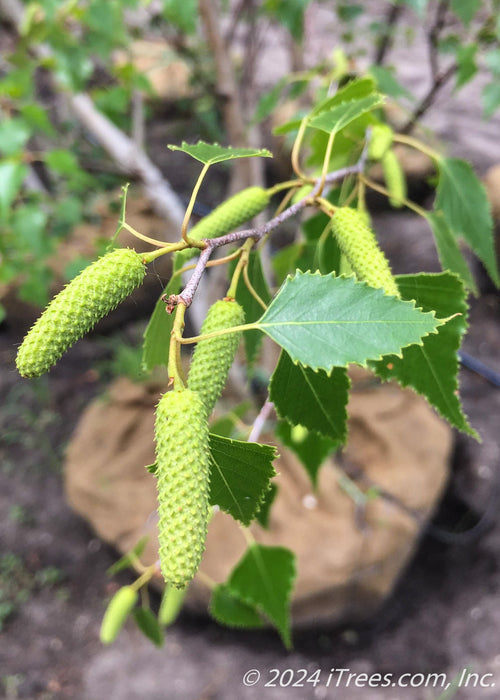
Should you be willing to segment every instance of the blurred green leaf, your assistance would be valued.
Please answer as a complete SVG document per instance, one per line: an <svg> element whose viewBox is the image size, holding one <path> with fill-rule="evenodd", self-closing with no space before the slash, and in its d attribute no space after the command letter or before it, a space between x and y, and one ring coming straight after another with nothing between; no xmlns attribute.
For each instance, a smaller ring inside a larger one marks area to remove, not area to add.
<svg viewBox="0 0 500 700"><path fill-rule="evenodd" d="M476 54L478 48L476 44L471 44L468 46L461 46L456 54L458 69L456 75L456 88L460 88L472 79L473 76L477 73Z"/></svg>
<svg viewBox="0 0 500 700"><path fill-rule="evenodd" d="M197 20L199 16L198 4L198 0L162 0L162 12L163 16L168 22L172 24L182 32L188 35L192 34L196 31L197 25Z"/></svg>
<svg viewBox="0 0 500 700"><path fill-rule="evenodd" d="M462 21L465 26L469 25L472 19L481 6L481 0L451 0L451 8L454 14Z"/></svg>
<svg viewBox="0 0 500 700"><path fill-rule="evenodd" d="M48 253L52 250L53 246L52 242L46 231L47 221L48 217L47 213L35 204L27 204L17 207L12 216L12 227L17 243L23 244L34 256L38 258Z"/></svg>
<svg viewBox="0 0 500 700"><path fill-rule="evenodd" d="M0 121L0 151L6 156L14 155L23 149L31 135L31 130L27 123L22 119L18 118L11 118Z"/></svg>
<svg viewBox="0 0 500 700"><path fill-rule="evenodd" d="M138 627L144 635L158 647L161 648L164 642L164 634L156 618L150 609L146 608L136 608L131 612Z"/></svg>
<svg viewBox="0 0 500 700"><path fill-rule="evenodd" d="M493 116L500 106L500 84L497 79L484 87L481 99L485 118Z"/></svg>
<svg viewBox="0 0 500 700"><path fill-rule="evenodd" d="M432 229L435 240L439 258L443 270L449 270L456 273L462 280L466 287L477 293L477 288L467 263L461 252L456 238L449 228L441 212L430 212L427 217Z"/></svg>
<svg viewBox="0 0 500 700"><path fill-rule="evenodd" d="M265 0L263 4L264 11L287 28L293 38L297 41L301 41L303 37L304 25L304 13L311 0Z"/></svg>
<svg viewBox="0 0 500 700"><path fill-rule="evenodd" d="M493 223L490 208L485 189L469 163L463 160L454 158L438 158L437 163L439 170L439 179L435 204L435 211L441 211L449 227L455 236L462 236L483 263L494 283L500 286L500 277L497 267L493 236Z"/></svg>
<svg viewBox="0 0 500 700"><path fill-rule="evenodd" d="M369 74L373 76L380 91L386 95L395 98L399 98L403 97L413 101L415 100L415 96L404 87L395 76L395 71L392 67L373 65L369 69Z"/></svg>
<svg viewBox="0 0 500 700"><path fill-rule="evenodd" d="M12 160L8 160L0 163L0 219L6 219L10 207L21 188L23 181L27 174L28 169L24 164Z"/></svg>
<svg viewBox="0 0 500 700"><path fill-rule="evenodd" d="M287 421L280 421L276 429L276 435L281 442L295 453L305 468L310 478L313 485L316 486L318 471L328 456L332 453L337 450L339 443L329 438L320 435L316 432L309 431L305 426L299 425L293 425Z"/></svg>
<svg viewBox="0 0 500 700"><path fill-rule="evenodd" d="M255 606L245 602L232 592L228 586L224 584L219 584L213 588L209 610L210 614L214 619L220 623L230 627L241 628L259 628L263 627L265 623L262 617L257 611Z"/></svg>

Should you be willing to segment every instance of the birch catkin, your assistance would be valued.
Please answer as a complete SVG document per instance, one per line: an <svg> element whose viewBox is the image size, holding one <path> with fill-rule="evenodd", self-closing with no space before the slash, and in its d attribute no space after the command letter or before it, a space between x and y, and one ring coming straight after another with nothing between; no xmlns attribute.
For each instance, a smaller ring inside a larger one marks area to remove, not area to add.
<svg viewBox="0 0 500 700"><path fill-rule="evenodd" d="M23 377L37 377L50 369L70 346L93 328L96 323L111 311L143 281L146 271L141 255L130 249L117 249L107 254L86 268L75 278L53 299L28 333L19 349L16 360L17 369Z"/></svg>
<svg viewBox="0 0 500 700"><path fill-rule="evenodd" d="M333 231L337 238L340 247L358 278L365 281L371 286L384 289L387 294L399 297L399 292L388 262L384 254L378 245L375 234L371 228L367 226L361 213L354 209L347 207L338 208L332 220Z"/></svg>
<svg viewBox="0 0 500 700"><path fill-rule="evenodd" d="M207 415L211 413L224 387L240 341L241 331L199 341L194 351L188 378L188 385L190 389L198 392L206 407ZM208 334L216 331L241 325L245 322L244 312L241 306L234 300L226 299L215 302L209 310L201 328L201 334Z"/></svg>
<svg viewBox="0 0 500 700"><path fill-rule="evenodd" d="M209 474L210 470L208 432L205 406L196 392L187 389L182 391L172 391L164 394L157 407L155 430L157 465L158 513L159 517L158 530L160 564L165 581L178 588L183 588L194 576L199 566L204 551L209 515Z"/></svg>

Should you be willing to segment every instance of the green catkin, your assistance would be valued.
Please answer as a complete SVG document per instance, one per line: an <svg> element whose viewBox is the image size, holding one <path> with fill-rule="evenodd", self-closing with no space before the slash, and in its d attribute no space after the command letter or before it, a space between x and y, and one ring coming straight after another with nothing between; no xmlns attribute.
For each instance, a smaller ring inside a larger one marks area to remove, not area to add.
<svg viewBox="0 0 500 700"><path fill-rule="evenodd" d="M100 639L103 644L110 644L116 639L126 620L130 613L137 603L138 597L137 591L130 586L124 586L117 591L109 603L105 612L100 631Z"/></svg>
<svg viewBox="0 0 500 700"><path fill-rule="evenodd" d="M240 341L241 331L199 341L194 351L188 378L188 384L189 388L199 393L206 407L207 417L211 413L224 387ZM201 328L201 335L244 324L245 320L243 308L234 300L226 299L215 302L209 310Z"/></svg>
<svg viewBox="0 0 500 700"><path fill-rule="evenodd" d="M365 281L373 287L383 289L387 294L399 297L399 292L388 262L383 252L379 247L373 230L365 224L363 215L356 210L348 207L338 208L332 220L333 233L337 238L340 247L358 278Z"/></svg>
<svg viewBox="0 0 500 700"><path fill-rule="evenodd" d="M158 509L159 521L158 526L159 556L162 572L166 582L178 588L184 588L194 576L199 566L204 551L209 515L209 437L205 406L196 392L187 389L182 391L172 391L163 395L157 407L155 429L157 467Z"/></svg>
<svg viewBox="0 0 500 700"><path fill-rule="evenodd" d="M203 239L210 239L224 235L231 232L247 221L251 219L264 210L270 201L270 196L265 189L256 186L247 188L231 197L217 207L209 214L203 218L188 232L188 236L195 241L199 241ZM176 257L176 267L182 266L185 262L197 254L197 250L187 249L177 252Z"/></svg>
<svg viewBox="0 0 500 700"><path fill-rule="evenodd" d="M396 208L400 208L403 204L403 200L407 197L406 178L403 169L397 156L393 150L389 150L384 155L382 159L382 165L387 189L389 192L389 203Z"/></svg>
<svg viewBox="0 0 500 700"><path fill-rule="evenodd" d="M393 139L393 132L392 128L384 124L383 124L373 126L368 149L368 154L370 159L375 160L380 160L392 145Z"/></svg>
<svg viewBox="0 0 500 700"><path fill-rule="evenodd" d="M21 375L27 377L37 377L50 369L70 346L92 329L97 322L111 311L138 286L143 282L146 269L141 255L130 249L116 249L102 257L86 268L57 295L53 299L25 337L17 355L16 364Z"/></svg>

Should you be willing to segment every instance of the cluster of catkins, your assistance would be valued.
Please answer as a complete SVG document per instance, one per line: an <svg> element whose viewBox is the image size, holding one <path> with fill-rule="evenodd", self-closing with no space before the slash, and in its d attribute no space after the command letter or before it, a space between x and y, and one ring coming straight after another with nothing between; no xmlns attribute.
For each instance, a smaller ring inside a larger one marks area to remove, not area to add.
<svg viewBox="0 0 500 700"><path fill-rule="evenodd" d="M177 387L163 395L158 405L155 428L159 514L159 555L165 581L179 588L184 587L196 573L204 549L209 513L209 481L210 457L207 420L224 385L239 342L240 334L233 333L199 342L195 350L186 389ZM67 349L92 329L98 321L108 314L143 282L146 272L146 256L129 249L116 249L105 255L81 272L53 299L26 336L17 354L16 363L19 373L25 377L37 377L46 372L56 363ZM194 240L207 239L230 232L263 210L269 202L269 194L263 188L253 187L236 194L204 218L189 233ZM244 323L244 311L233 299L217 301L210 309L201 330L203 335ZM198 253L198 249L186 249L175 253L181 263Z"/></svg>
<svg viewBox="0 0 500 700"><path fill-rule="evenodd" d="M184 588L196 573L203 554L209 518L210 458L208 419L224 386L240 340L240 332L234 332L204 339L198 342L193 355L186 387L175 386L161 397L157 407L155 427L159 523L159 559L165 581L178 588ZM17 356L17 367L23 377L36 377L49 370L69 347L86 333L143 282L146 272L145 263L148 257L129 249L117 249L107 254L85 269L54 298L24 339ZM379 248L374 233L367 224L363 213L347 207L340 207L333 216L333 232L353 272L373 287L382 287L387 294L400 296L385 256ZM196 240L207 239L230 232L264 209L269 202L269 193L261 188L252 187L236 195L217 208L190 231L190 236ZM217 302L210 308L201 330L202 336L241 325L245 322L243 309L234 299L226 298ZM187 248L175 254L181 263L199 251Z"/></svg>

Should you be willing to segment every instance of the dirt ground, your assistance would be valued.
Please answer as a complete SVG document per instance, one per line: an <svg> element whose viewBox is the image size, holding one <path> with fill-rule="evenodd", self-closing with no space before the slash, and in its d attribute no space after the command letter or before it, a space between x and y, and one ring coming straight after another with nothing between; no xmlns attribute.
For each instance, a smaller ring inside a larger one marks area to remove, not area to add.
<svg viewBox="0 0 500 700"><path fill-rule="evenodd" d="M500 503L499 440L500 390L469 370L461 371L462 397L466 413L483 438L481 445L457 435L452 481L431 526L423 536L418 550L391 599L376 618L357 628L304 629L294 635L294 651L286 653L274 631L247 632L226 630L206 618L184 614L168 632L164 649L157 650L130 624L110 648L103 648L97 637L106 598L116 585L131 580L126 572L110 581L105 571L116 559L116 553L100 542L64 501L61 468L64 450L84 406L104 388L107 375L94 367L110 353L93 337L80 341L48 376L33 382L18 379L13 362L21 334L6 324L0 327L0 584L15 607L0 633L0 698L99 700L232 700L236 698L347 698L351 700L434 700L451 696L453 687L444 696L440 678L438 687L399 688L391 684L404 674L446 673L448 683L465 671L478 674L489 687L463 688L452 696L464 700L500 697L500 525L497 514ZM441 136L450 138L453 155L469 157L481 173L500 158L500 145L490 135L500 130L500 119L481 125L477 120L477 99L466 91L453 106L439 105L433 125ZM397 273L438 269L432 244L423 224L413 216L380 212L374 220ZM489 291L473 302L465 350L500 372L500 294ZM331 669L348 669L354 674L393 673L388 688L361 687L330 674ZM315 686L312 681L294 687L266 686L277 674L270 669L293 669L296 682L320 669ZM254 686L244 686L244 674L253 668L262 674ZM140 333L140 323L130 329L132 335ZM474 121L473 142L468 138Z"/></svg>

